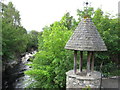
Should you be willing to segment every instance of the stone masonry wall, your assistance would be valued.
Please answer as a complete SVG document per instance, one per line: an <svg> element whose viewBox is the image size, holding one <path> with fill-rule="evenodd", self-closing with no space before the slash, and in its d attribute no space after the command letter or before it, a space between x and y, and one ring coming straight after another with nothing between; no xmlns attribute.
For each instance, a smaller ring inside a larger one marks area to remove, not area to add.
<svg viewBox="0 0 120 90"><path fill-rule="evenodd" d="M101 74L99 72L95 71L85 75L77 75L73 73L73 70L71 70L67 72L66 75L67 75L66 80L66 88L88 88L86 87L95 88L99 88L100 86L100 82Z"/></svg>

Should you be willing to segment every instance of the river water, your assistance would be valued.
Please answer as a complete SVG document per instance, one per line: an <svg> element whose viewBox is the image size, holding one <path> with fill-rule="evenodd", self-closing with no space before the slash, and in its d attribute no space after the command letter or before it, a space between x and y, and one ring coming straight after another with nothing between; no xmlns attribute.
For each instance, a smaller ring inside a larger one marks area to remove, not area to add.
<svg viewBox="0 0 120 90"><path fill-rule="evenodd" d="M24 88L28 86L26 85L28 85L32 82L28 82L30 78L28 75L24 75L21 77L17 78L15 82L13 84L14 88ZM23 58L22 56L22 64L20 68L22 71L22 72L19 72L25 74L23 72L30 69L32 68L28 66L25 64L29 64L32 63L28 60L36 54L36 51L34 51L34 52L26 54Z"/></svg>
<svg viewBox="0 0 120 90"><path fill-rule="evenodd" d="M31 69L32 68L26 65L27 64L32 63L30 62L30 58L32 58L36 53L36 51L34 51L30 53L26 53L24 57L21 58L21 63L20 63L17 65L11 70L10 69L11 73L8 74L10 75L6 75L5 79L6 79L4 83L5 83L3 88L6 89L4 88L9 88L7 89L12 88L16 88L16 89L20 88L21 89L26 87L32 82L28 82L30 78L29 76L24 74L24 71Z"/></svg>

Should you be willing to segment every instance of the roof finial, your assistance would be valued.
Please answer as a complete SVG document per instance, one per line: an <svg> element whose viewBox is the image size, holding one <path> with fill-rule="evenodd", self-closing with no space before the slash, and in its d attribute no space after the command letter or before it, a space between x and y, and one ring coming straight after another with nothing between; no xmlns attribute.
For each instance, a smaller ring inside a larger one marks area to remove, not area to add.
<svg viewBox="0 0 120 90"><path fill-rule="evenodd" d="M89 2L87 0L85 3L84 1L85 9L85 13L84 18L88 18L89 17L88 12L88 8Z"/></svg>
<svg viewBox="0 0 120 90"><path fill-rule="evenodd" d="M89 3L87 2L89 1L85 2L86 6L87 7Z"/></svg>

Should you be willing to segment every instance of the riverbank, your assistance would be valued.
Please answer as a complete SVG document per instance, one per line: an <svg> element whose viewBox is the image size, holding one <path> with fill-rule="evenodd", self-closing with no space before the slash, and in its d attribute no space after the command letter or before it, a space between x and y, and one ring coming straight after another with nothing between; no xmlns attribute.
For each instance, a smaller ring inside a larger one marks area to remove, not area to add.
<svg viewBox="0 0 120 90"><path fill-rule="evenodd" d="M2 76L3 81L2 79L3 83L2 81L2 86L3 90L6 89L11 88L15 88L17 86L18 89L19 87L19 85L17 83L21 80L19 78L26 76L24 75L24 71L29 69L29 67L24 64L28 63L30 58L34 56L33 55L37 52L35 51L34 51L30 53L26 52L26 55L25 53L24 57L21 58L20 62L11 67L10 67L2 73L3 78Z"/></svg>

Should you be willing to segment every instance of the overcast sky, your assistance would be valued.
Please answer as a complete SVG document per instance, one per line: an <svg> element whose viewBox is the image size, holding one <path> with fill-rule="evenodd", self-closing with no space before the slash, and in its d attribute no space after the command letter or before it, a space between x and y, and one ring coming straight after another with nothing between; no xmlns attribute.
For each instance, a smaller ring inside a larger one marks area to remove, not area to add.
<svg viewBox="0 0 120 90"><path fill-rule="evenodd" d="M120 1L120 0L4 0L4 3L6 3L10 1L12 2L17 10L20 11L21 21L22 26L28 31L33 30L41 31L42 29L45 25L49 25L56 21L59 21L63 15L67 12L70 12L71 15L75 17L76 17L76 10L78 9L82 9L84 5L84 4L82 3L86 1L91 2L91 6L95 8L95 9L100 8L105 12L108 12L114 15L118 13L118 1Z"/></svg>

